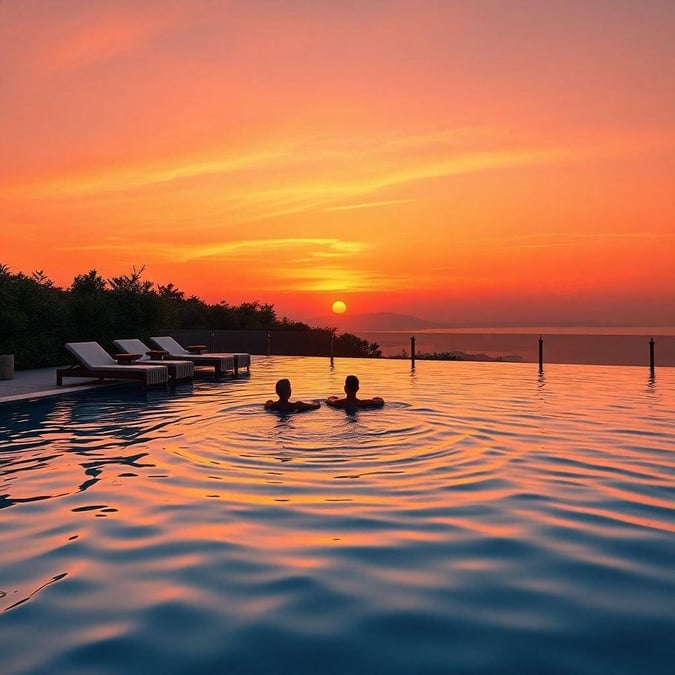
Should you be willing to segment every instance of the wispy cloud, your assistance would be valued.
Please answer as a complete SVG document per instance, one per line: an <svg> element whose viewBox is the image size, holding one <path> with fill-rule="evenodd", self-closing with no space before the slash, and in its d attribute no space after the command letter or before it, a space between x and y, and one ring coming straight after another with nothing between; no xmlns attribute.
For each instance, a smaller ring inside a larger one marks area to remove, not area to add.
<svg viewBox="0 0 675 675"><path fill-rule="evenodd" d="M568 232L549 232L502 236L468 237L463 239L463 243L470 246L479 245L502 249L553 248L585 246L592 242L610 245L615 243L636 242L668 242L675 241L675 233L641 232L632 231L628 232L591 232L572 231Z"/></svg>
<svg viewBox="0 0 675 675"><path fill-rule="evenodd" d="M440 144L436 144L434 154L421 156L405 152L406 146L418 144L415 140L379 141L366 145L359 139L360 148L355 157L353 143L339 137L331 140L310 138L273 142L263 145L251 144L248 149L238 153L221 153L151 161L136 161L128 166L92 169L53 179L36 180L16 188L32 194L60 196L134 190L170 183L178 184L187 180L220 176L233 178L233 174L256 171L255 190L234 183L240 200L279 206L278 214L305 204L314 207L333 201L359 197L393 186L415 181L470 172L573 159L579 152L568 147L531 149L505 148L459 150ZM371 205L384 205L387 200L376 200ZM391 153L391 147L400 146L394 157ZM335 206L349 208L349 204Z"/></svg>
<svg viewBox="0 0 675 675"><path fill-rule="evenodd" d="M552 148L554 149L511 151L497 151L459 154L451 157L433 158L407 162L403 159L393 168L388 167L375 157L368 165L374 168L365 174L338 178L317 180L307 176L274 190L260 191L248 195L248 199L258 208L260 214L252 216L251 220L263 220L300 213L349 206L340 202L362 198L385 191L421 181L489 170L502 169L568 160L574 157L574 152L568 148ZM263 209L264 205L277 208Z"/></svg>
<svg viewBox="0 0 675 675"><path fill-rule="evenodd" d="M115 199L115 195L136 199L147 191L163 191L172 201L184 195L194 213L203 212L211 223L220 218L231 224L252 223L312 212L333 212L378 208L409 203L412 199L404 194L408 187L420 182L479 172L512 169L642 152L644 147L618 140L584 146L536 147L512 147L492 129L481 134L476 131L449 130L427 135L411 135L368 142L362 138L346 139L306 138L249 145L244 151L140 162L121 167L98 169L6 188L1 192L29 198L42 197L63 200L84 197ZM393 189L404 196L390 199L376 199ZM472 150L468 148L473 142L477 147Z"/></svg>
<svg viewBox="0 0 675 675"><path fill-rule="evenodd" d="M223 176L251 169L274 166L282 162L287 156L283 150L257 151L249 153L213 158L165 161L139 162L129 166L93 169L53 179L38 180L6 189L2 192L47 197L66 198L81 195L131 191L197 178L203 178L211 176Z"/></svg>
<svg viewBox="0 0 675 675"><path fill-rule="evenodd" d="M362 209L376 208L409 203L413 201L412 199L396 199L392 200L387 200L354 204L350 204L330 207L324 209L325 212L338 211L344 211Z"/></svg>
<svg viewBox="0 0 675 675"><path fill-rule="evenodd" d="M296 250L314 256L345 257L359 252L366 248L366 243L342 241L334 238L279 238L272 239L246 240L211 244L204 246L191 246L183 260L193 260L201 258L213 257L228 258L244 256L258 253L278 255L279 251L286 250Z"/></svg>
<svg viewBox="0 0 675 675"><path fill-rule="evenodd" d="M61 19L60 30L53 33L43 46L39 54L41 66L53 71L89 67L119 57L124 54L146 46L158 35L179 22L182 12L177 11L177 7L165 7L161 11L130 11L122 5L112 4L106 8L94 5L86 6L80 16L75 15L69 22Z"/></svg>
<svg viewBox="0 0 675 675"><path fill-rule="evenodd" d="M145 241L131 240L115 237L89 244L59 246L62 251L110 251L128 251L131 246L146 251L151 251L154 257L181 262L192 262L207 258L234 259L255 255L271 256L278 258L279 251L296 251L305 256L328 257L346 257L359 253L368 247L366 243L354 241L346 241L335 238L284 238L202 243L166 244Z"/></svg>
<svg viewBox="0 0 675 675"><path fill-rule="evenodd" d="M389 274L381 270L369 270L350 263L349 266L336 265L332 264L293 268L286 266L274 270L274 289L288 291L339 292L371 292L375 289L400 290L409 288L410 281L397 274Z"/></svg>

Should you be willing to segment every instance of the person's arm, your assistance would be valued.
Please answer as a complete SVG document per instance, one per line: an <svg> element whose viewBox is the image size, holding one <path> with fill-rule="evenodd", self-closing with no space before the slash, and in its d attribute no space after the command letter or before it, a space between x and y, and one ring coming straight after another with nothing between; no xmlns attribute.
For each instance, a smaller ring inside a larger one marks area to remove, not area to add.
<svg viewBox="0 0 675 675"><path fill-rule="evenodd" d="M274 409L275 405L276 402L270 399L264 404L264 408L265 410Z"/></svg>
<svg viewBox="0 0 675 675"><path fill-rule="evenodd" d="M297 401L294 405L297 411L304 411L315 410L321 407L319 402L312 402L308 403L303 401Z"/></svg>
<svg viewBox="0 0 675 675"><path fill-rule="evenodd" d="M343 406L344 399L340 399L339 397L335 396L330 396L326 401L327 405L338 408L344 407Z"/></svg>

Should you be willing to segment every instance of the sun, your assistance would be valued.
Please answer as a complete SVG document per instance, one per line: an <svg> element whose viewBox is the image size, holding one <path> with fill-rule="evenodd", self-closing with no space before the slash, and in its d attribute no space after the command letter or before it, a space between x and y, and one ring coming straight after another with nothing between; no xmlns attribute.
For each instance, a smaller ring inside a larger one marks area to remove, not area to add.
<svg viewBox="0 0 675 675"><path fill-rule="evenodd" d="M347 305L342 301L340 300L336 300L332 305L332 311L335 313L340 314L344 313L347 309Z"/></svg>

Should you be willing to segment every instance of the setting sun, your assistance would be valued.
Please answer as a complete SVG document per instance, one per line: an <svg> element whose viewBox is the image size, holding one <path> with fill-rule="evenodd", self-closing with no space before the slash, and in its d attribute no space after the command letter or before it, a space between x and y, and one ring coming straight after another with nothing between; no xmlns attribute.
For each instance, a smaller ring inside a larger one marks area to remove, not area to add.
<svg viewBox="0 0 675 675"><path fill-rule="evenodd" d="M340 300L336 300L332 305L332 310L334 313L341 314L345 312L347 308L346 304L342 301Z"/></svg>

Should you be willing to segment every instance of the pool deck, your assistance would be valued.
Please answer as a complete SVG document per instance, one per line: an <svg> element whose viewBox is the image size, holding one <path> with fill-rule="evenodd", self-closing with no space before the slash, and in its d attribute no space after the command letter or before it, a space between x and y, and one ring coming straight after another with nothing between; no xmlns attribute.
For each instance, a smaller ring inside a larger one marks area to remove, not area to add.
<svg viewBox="0 0 675 675"><path fill-rule="evenodd" d="M86 378L68 377L62 386L56 386L56 373L57 367L48 367L46 368L15 371L13 379L0 380L0 404L60 395L92 389L115 386L138 386L138 383L129 380L109 379L102 381L92 378ZM58 366L62 368L66 366Z"/></svg>
<svg viewBox="0 0 675 675"><path fill-rule="evenodd" d="M105 387L113 385L119 385L121 381L109 380L102 382L88 378L69 378L67 383L61 386L56 386L56 367L15 371L14 378L6 380L0 380L0 404L44 397L59 395L75 391Z"/></svg>

